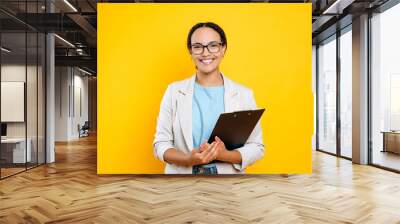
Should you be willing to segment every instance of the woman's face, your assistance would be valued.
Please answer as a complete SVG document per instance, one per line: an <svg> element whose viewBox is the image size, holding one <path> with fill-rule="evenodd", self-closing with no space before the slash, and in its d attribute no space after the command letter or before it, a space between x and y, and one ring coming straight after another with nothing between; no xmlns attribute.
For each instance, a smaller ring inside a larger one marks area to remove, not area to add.
<svg viewBox="0 0 400 224"><path fill-rule="evenodd" d="M198 29L192 34L191 39L191 56L199 71L205 74L209 74L213 72L218 69L220 63L224 55L226 47L221 45L221 39L219 34L214 30L207 27L203 27ZM207 46L209 47L202 47Z"/></svg>

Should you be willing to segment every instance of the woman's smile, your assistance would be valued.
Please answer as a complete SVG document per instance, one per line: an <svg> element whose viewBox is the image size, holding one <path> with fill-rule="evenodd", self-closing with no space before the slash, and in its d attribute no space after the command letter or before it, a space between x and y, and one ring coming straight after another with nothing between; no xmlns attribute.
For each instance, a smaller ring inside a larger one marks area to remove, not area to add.
<svg viewBox="0 0 400 224"><path fill-rule="evenodd" d="M206 58L208 59L199 59L200 63L205 64L203 65L208 65L212 63L212 61L213 63L215 59L211 58Z"/></svg>

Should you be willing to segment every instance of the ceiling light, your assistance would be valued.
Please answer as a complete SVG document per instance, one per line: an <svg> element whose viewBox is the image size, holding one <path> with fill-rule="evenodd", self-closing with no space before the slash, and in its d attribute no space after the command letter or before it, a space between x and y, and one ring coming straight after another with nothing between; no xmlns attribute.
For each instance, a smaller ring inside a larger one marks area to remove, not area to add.
<svg viewBox="0 0 400 224"><path fill-rule="evenodd" d="M78 71L79 70L84 73L88 75L92 76L93 74L89 72L78 67Z"/></svg>
<svg viewBox="0 0 400 224"><path fill-rule="evenodd" d="M4 47L1 47L1 51L3 51L7 53L10 53L12 51Z"/></svg>
<svg viewBox="0 0 400 224"><path fill-rule="evenodd" d="M74 12L78 12L78 10L69 2L67 1L69 0L64 0L65 4L67 4Z"/></svg>
<svg viewBox="0 0 400 224"><path fill-rule="evenodd" d="M343 9L344 9L354 2L356 0L337 0L327 8L322 14L339 14L343 13Z"/></svg>
<svg viewBox="0 0 400 224"><path fill-rule="evenodd" d="M68 45L74 48L75 48L75 45L74 45L70 42L60 36L56 34L53 35Z"/></svg>

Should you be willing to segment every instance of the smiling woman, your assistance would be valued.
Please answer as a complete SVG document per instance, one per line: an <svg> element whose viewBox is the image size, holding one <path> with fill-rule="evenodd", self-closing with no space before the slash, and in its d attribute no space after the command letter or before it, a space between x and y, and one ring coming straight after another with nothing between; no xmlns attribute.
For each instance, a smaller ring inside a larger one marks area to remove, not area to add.
<svg viewBox="0 0 400 224"><path fill-rule="evenodd" d="M187 39L187 47L196 67L196 73L188 79L170 84L167 89L162 100L157 123L157 128L153 145L155 154L160 160L166 162L165 173L222 174L243 173L247 167L263 157L264 153L264 145L262 139L262 131L259 123L244 146L231 151L226 149L223 141L217 137L210 145L208 140L218 118L221 113L243 110L257 109L256 104L251 90L232 81L222 74L219 67L227 48L227 38L222 28L216 24L211 22L195 24L189 32Z"/></svg>

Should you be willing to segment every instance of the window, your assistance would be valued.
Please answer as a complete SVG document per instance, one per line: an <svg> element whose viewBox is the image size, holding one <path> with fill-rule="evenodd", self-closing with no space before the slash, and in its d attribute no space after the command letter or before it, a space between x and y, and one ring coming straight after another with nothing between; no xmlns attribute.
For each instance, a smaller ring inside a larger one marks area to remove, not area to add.
<svg viewBox="0 0 400 224"><path fill-rule="evenodd" d="M342 156L350 158L352 157L352 38L351 25L342 32L340 39L340 123L340 141L341 145L340 150Z"/></svg>
<svg viewBox="0 0 400 224"><path fill-rule="evenodd" d="M371 103L371 123L372 151L370 155L373 164L397 170L400 170L400 132L394 132L400 130L400 65L399 61L400 55L400 31L397 24L400 20L400 4L399 4L379 14L374 14L371 20Z"/></svg>
<svg viewBox="0 0 400 224"><path fill-rule="evenodd" d="M317 61L318 65L318 149L324 151L332 153L336 153L336 36L333 36L323 43L318 46L318 59Z"/></svg>

